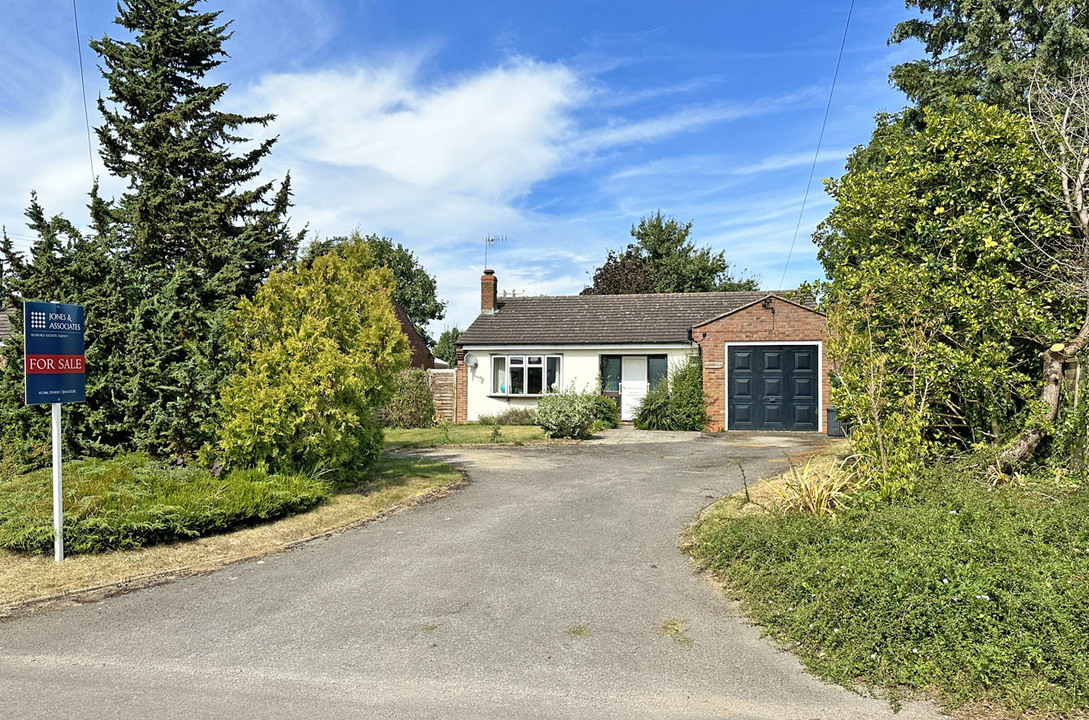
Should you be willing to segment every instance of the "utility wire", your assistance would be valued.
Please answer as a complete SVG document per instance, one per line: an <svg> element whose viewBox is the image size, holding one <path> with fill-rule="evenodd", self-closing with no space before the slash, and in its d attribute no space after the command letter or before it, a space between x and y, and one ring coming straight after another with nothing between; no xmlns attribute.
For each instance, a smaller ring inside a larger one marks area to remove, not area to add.
<svg viewBox="0 0 1089 720"><path fill-rule="evenodd" d="M783 286L802 221L809 193L826 127L835 88L840 68L855 0L851 0L831 86L814 157L803 197L802 204L779 286L780 290L784 289Z"/></svg>
<svg viewBox="0 0 1089 720"><path fill-rule="evenodd" d="M93 149L86 90L82 57L82 44L79 31L77 7L76 0L72 0L73 15L77 48L77 54L79 61L79 65L85 122L87 136L90 167L92 178L92 185L96 180L94 166Z"/></svg>

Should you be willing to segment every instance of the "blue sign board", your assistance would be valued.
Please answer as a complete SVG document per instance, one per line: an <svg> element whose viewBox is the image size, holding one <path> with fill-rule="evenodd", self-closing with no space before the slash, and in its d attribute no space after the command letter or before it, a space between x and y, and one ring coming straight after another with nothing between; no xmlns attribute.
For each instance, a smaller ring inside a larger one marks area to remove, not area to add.
<svg viewBox="0 0 1089 720"><path fill-rule="evenodd" d="M56 303L24 302L24 348L25 400L28 405L85 401L84 322L83 306Z"/></svg>

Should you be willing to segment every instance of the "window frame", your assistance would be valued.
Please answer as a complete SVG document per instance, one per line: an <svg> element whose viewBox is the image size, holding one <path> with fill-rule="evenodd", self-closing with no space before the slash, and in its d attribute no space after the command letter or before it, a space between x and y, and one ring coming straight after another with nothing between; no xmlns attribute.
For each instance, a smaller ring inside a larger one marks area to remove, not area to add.
<svg viewBox="0 0 1089 720"><path fill-rule="evenodd" d="M496 353L489 356L491 371L491 390L488 396L512 398L537 398L562 392L563 362L563 353L534 352L528 351L515 353ZM511 392L511 367L522 370L521 393ZM529 393L531 370L540 370L541 393ZM549 360L556 360L556 378L551 391L548 387L548 374ZM502 373L497 371L497 366L501 360L503 367ZM530 362L531 358L540 362ZM517 359L518 362L512 363L512 359Z"/></svg>

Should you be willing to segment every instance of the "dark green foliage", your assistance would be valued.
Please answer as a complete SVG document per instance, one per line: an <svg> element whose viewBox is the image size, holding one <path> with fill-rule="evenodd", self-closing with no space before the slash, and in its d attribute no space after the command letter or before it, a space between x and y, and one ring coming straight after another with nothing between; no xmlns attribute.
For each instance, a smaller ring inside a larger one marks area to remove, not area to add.
<svg viewBox="0 0 1089 720"><path fill-rule="evenodd" d="M897 23L889 42L898 43L911 39L922 43L929 58L894 66L890 79L914 102L923 107L940 106L956 96L970 95L1008 110L1021 111L1033 72L1038 69L1049 78L1068 78L1075 64L1089 55L1089 6L1082 0L1075 2L1056 0L986 0L968 3L957 0L908 0L907 4L932 15L932 19L914 19Z"/></svg>
<svg viewBox="0 0 1089 720"><path fill-rule="evenodd" d="M1089 537L1089 493L1053 485L993 488L983 481L983 471L994 454L955 466L940 466L920 478L914 499L893 503L862 504L832 517L775 513L705 521L697 527L691 550L705 567L718 571L742 594L748 612L819 675L851 688L858 680L876 687L937 689L950 704L994 698L1014 709L1034 708L1059 712L1089 709Z"/></svg>
<svg viewBox="0 0 1089 720"><path fill-rule="evenodd" d="M592 434L591 427L595 421L598 392L581 393L571 388L561 393L543 396L537 406L536 422L550 438L588 439Z"/></svg>
<svg viewBox="0 0 1089 720"><path fill-rule="evenodd" d="M536 409L531 407L511 407L498 414L490 415L480 415L476 422L481 425L519 426L536 425Z"/></svg>
<svg viewBox="0 0 1089 720"><path fill-rule="evenodd" d="M437 288L435 278L427 272L412 252L390 238L371 234L362 237L377 266L389 268L392 272L396 282L394 298L429 346L435 342L427 332L427 324L433 320L441 320L445 315L446 304L437 298ZM302 261L306 263L360 236L357 231L348 236L340 236L314 242L309 245ZM446 360L454 367L457 361Z"/></svg>
<svg viewBox="0 0 1089 720"><path fill-rule="evenodd" d="M105 454L135 447L156 454L191 454L206 440L213 400L229 369L224 363L224 318L239 298L252 295L272 269L293 258L300 236L288 233L286 223L290 193L289 182L260 183L258 163L270 152L274 139L251 143L241 131L270 123L272 116L248 117L216 110L229 87L225 84L203 85L205 75L222 63L229 34L216 13L196 12L197 0L133 0L119 5L116 21L129 41L104 37L90 44L99 54L109 93L98 101L105 122L97 130L105 169L126 182L127 191L110 202L91 189L92 236L84 237L62 218L49 219L32 196L29 227L39 236L28 258L21 258L5 243L5 286L17 307L21 298L79 303L87 309L88 402L70 410L69 441L78 453ZM42 439L44 424L40 411L19 409L16 390L23 366L12 343L0 379L0 435L9 444Z"/></svg>
<svg viewBox="0 0 1089 720"><path fill-rule="evenodd" d="M456 355L456 343L462 333L456 326L443 331L440 336L433 349L433 354L435 358L443 360L452 368L456 367L457 362Z"/></svg>
<svg viewBox="0 0 1089 720"><path fill-rule="evenodd" d="M594 419L603 428L607 428L614 429L619 427L620 419L619 408L616 401L612 398L601 394L595 394L593 399L594 405Z"/></svg>
<svg viewBox="0 0 1089 720"><path fill-rule="evenodd" d="M710 420L707 413L702 384L702 365L699 358L693 357L687 363L671 372L668 382L662 384L654 390L649 391L637 410L634 422L636 428L650 430L693 431L702 430Z"/></svg>
<svg viewBox="0 0 1089 720"><path fill-rule="evenodd" d="M393 377L391 397L382 411L383 422L386 427L405 428L429 428L435 423L435 403L427 372L417 368L410 368L399 372Z"/></svg>
<svg viewBox="0 0 1089 720"><path fill-rule="evenodd" d="M641 219L639 225L631 227L631 236L637 240L620 254L610 250L605 263L594 271L593 285L583 290L582 294L604 295L638 293L665 293L755 290L758 284L754 278L736 279L730 272L731 265L726 260L723 252L714 253L709 247L698 248L688 239L693 222L681 224L671 217L666 220L658 210L652 217Z"/></svg>
<svg viewBox="0 0 1089 720"><path fill-rule="evenodd" d="M192 468L168 468L142 455L129 455L110 460L93 460L69 463L64 466L65 515L64 527L66 551L74 554L141 547L214 534L309 510L329 498L333 490L328 484L299 475L271 475L256 470L236 471L217 477L207 470ZM36 553L52 553L53 543L51 477L49 469L0 479L0 548Z"/></svg>

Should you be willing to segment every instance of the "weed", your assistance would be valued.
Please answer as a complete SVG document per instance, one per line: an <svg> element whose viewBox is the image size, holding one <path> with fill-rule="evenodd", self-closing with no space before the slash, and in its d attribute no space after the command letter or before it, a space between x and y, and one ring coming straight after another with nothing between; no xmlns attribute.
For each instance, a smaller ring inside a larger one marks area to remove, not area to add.
<svg viewBox="0 0 1089 720"><path fill-rule="evenodd" d="M567 629L567 634L577 637L588 637L592 635L592 633L588 625L584 623L580 623Z"/></svg>
<svg viewBox="0 0 1089 720"><path fill-rule="evenodd" d="M428 633L432 633L438 629L439 625L435 624L429 624L422 627L423 632Z"/></svg>
<svg viewBox="0 0 1089 720"><path fill-rule="evenodd" d="M690 647L693 645L693 641L687 633L687 625L686 620L666 618L660 622L657 631L658 636L668 637L683 646Z"/></svg>
<svg viewBox="0 0 1089 720"><path fill-rule="evenodd" d="M489 441L494 444L501 442L502 438L502 434L501 429L499 424L492 424L490 434Z"/></svg>

